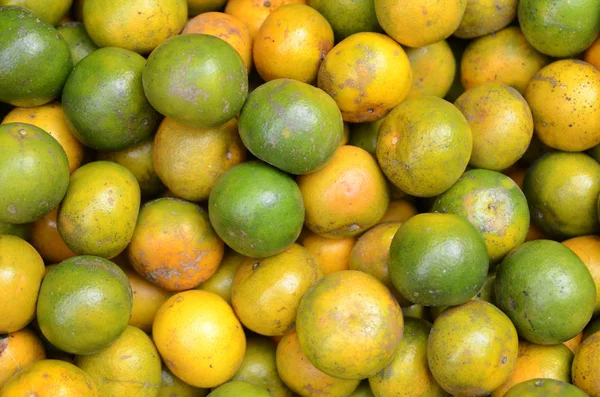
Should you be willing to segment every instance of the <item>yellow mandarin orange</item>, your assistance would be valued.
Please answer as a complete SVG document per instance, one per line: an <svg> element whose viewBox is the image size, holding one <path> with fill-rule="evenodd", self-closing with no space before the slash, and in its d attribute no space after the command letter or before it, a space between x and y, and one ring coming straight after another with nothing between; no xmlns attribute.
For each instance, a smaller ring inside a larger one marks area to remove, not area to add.
<svg viewBox="0 0 600 397"><path fill-rule="evenodd" d="M179 292L162 305L155 318L152 331L153 340L165 364L174 375L192 386L204 388L216 387L231 378L239 368L243 360L246 347L246 339L242 326L229 305L219 296L211 292L196 290Z"/></svg>
<svg viewBox="0 0 600 397"><path fill-rule="evenodd" d="M580 236L563 241L562 243L571 249L585 263L593 278L596 286L596 303L594 313L596 316L600 311L600 236L596 235L589 235L585 236Z"/></svg>
<svg viewBox="0 0 600 397"><path fill-rule="evenodd" d="M19 330L0 337L0 390L13 374L32 363L46 358L46 353L43 345L41 341L31 329L27 328L23 328Z"/></svg>
<svg viewBox="0 0 600 397"><path fill-rule="evenodd" d="M306 291L320 279L324 276L315 258L306 248L294 243L291 247L276 255L260 259L246 258L236 273L233 282L231 294L232 307L240 320L247 328L257 333L268 336L281 335L293 329L300 300Z"/></svg>
<svg viewBox="0 0 600 397"><path fill-rule="evenodd" d="M410 62L413 75L412 82L412 87L408 95L408 98L424 95L431 95L443 98L448 92L454 80L456 71L456 60L448 43L444 40L439 41L422 47L414 48L405 48L405 50Z"/></svg>
<svg viewBox="0 0 600 397"><path fill-rule="evenodd" d="M253 54L256 70L263 80L268 81L280 78L289 78L312 84L316 81L321 63L334 44L334 35L331 27L328 22L318 11L304 4L289 4L281 7L269 14L256 35L253 47Z"/></svg>
<svg viewBox="0 0 600 397"><path fill-rule="evenodd" d="M180 33L187 20L187 2L183 0L161 0L149 2L134 2L127 0L84 0L82 8L83 21L89 35L96 44L101 47L119 47L143 54L147 54L164 41Z"/></svg>
<svg viewBox="0 0 600 397"><path fill-rule="evenodd" d="M378 224L361 235L351 251L349 266L350 270L358 270L371 275L376 278L386 286L399 301L402 306L406 306L410 304L396 289L393 285L389 275L389 257L391 241L403 222L393 221Z"/></svg>
<svg viewBox="0 0 600 397"><path fill-rule="evenodd" d="M383 217L378 223L389 222L404 222L409 219L413 216L419 213L414 204L407 200L403 199L397 200L391 200L385 213Z"/></svg>
<svg viewBox="0 0 600 397"><path fill-rule="evenodd" d="M550 378L570 383L571 364L573 360L573 353L564 344L541 346L520 339L519 344L518 354L514 370L506 382L493 391L491 397L502 397L513 386L527 380L539 378Z"/></svg>
<svg viewBox="0 0 600 397"><path fill-rule="evenodd" d="M318 369L311 363L302 350L299 343L297 333L294 331L283 336L277 347L276 356L277 369L283 381L297 394L304 397L311 397L317 395L321 397L331 397L346 396L354 391L361 380L348 380L333 377L324 373Z"/></svg>
<svg viewBox="0 0 600 397"><path fill-rule="evenodd" d="M600 395L600 373L598 370L600 363L600 333L596 332L584 340L576 351L572 366L572 373L571 377L573 384L591 396L595 397Z"/></svg>
<svg viewBox="0 0 600 397"><path fill-rule="evenodd" d="M390 0L375 0L375 7L377 18L381 26L388 35L403 45L411 47L422 47L447 38L458 28L467 7L467 0L449 0L442 2L435 0L413 0L401 2Z"/></svg>
<svg viewBox="0 0 600 397"><path fill-rule="evenodd" d="M166 290L173 291L179 291L194 288L214 274L222 258L224 251L224 245L211 226L206 211L197 205L180 199L170 198L160 198L147 203L141 208L137 224L128 248L128 258L133 268L146 279Z"/></svg>
<svg viewBox="0 0 600 397"><path fill-rule="evenodd" d="M350 237L358 235L374 225L384 216L389 200L388 190L385 179L374 158L366 151L357 147L346 145L340 147L327 165L318 171L310 174L299 176L297 180L301 191L306 211L305 225L313 232L328 237Z"/></svg>
<svg viewBox="0 0 600 397"><path fill-rule="evenodd" d="M39 397L100 397L97 387L93 379L82 370L70 363L61 360L48 359L36 361L20 371L9 380L0 391L0 397L34 396Z"/></svg>
<svg viewBox="0 0 600 397"><path fill-rule="evenodd" d="M363 122L374 121L383 117L406 97L411 89L412 73L409 60L401 46L386 35L370 32L361 32L348 37L340 42L328 53L319 70L318 77L318 86L334 98L342 114L344 120L350 122Z"/></svg>
<svg viewBox="0 0 600 397"><path fill-rule="evenodd" d="M600 70L600 37L584 52L584 60L589 63L596 67L596 68Z"/></svg>
<svg viewBox="0 0 600 397"><path fill-rule="evenodd" d="M315 256L320 267L324 275L343 270L349 269L350 254L356 241L355 237L339 238L328 238L309 231L298 240L305 248Z"/></svg>

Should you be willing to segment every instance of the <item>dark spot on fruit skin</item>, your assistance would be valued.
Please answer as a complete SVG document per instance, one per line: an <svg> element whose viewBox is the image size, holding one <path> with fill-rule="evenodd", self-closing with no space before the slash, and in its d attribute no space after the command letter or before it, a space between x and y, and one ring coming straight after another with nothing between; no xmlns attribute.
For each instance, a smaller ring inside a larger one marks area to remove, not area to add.
<svg viewBox="0 0 600 397"><path fill-rule="evenodd" d="M509 297L509 307L513 310L517 309L516 308L516 301L513 299L515 298Z"/></svg>
<svg viewBox="0 0 600 397"><path fill-rule="evenodd" d="M271 2L269 1L265 1L264 4L265 7L269 7L271 6Z"/></svg>

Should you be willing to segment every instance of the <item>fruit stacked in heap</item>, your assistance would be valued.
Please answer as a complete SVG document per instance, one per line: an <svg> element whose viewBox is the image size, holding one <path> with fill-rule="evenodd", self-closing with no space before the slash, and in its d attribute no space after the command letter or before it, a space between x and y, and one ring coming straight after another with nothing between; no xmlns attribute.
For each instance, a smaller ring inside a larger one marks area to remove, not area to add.
<svg viewBox="0 0 600 397"><path fill-rule="evenodd" d="M0 397L45 396L308 396L600 396L600 260L600 0L445 0L187 0L134 1L130 0L0 0L0 289Z"/></svg>

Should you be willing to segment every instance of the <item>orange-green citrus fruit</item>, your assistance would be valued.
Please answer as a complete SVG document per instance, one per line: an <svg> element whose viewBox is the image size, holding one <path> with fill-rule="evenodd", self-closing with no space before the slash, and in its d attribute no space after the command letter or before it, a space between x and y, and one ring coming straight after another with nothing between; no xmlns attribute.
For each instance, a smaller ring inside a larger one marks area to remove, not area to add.
<svg viewBox="0 0 600 397"><path fill-rule="evenodd" d="M146 62L142 56L132 51L111 47L98 49L79 62L65 83L62 96L62 105L70 127L75 136L85 145L96 150L117 151L134 145L151 135L155 128L159 119L159 114L146 99L142 85L142 75Z"/></svg>
<svg viewBox="0 0 600 397"><path fill-rule="evenodd" d="M2 193L0 197L0 222L15 224L30 223L42 217L58 206L66 193L69 182L69 164L65 151L57 140L40 128L30 124L19 123L0 124L0 179L2 186Z"/></svg>
<svg viewBox="0 0 600 397"><path fill-rule="evenodd" d="M185 34L168 39L160 45L150 54L143 72L143 85L145 94L154 108L164 115L182 123L198 127L216 127L230 120L237 115L245 101L248 91L248 76L243 60L233 47L220 38L204 34Z"/></svg>
<svg viewBox="0 0 600 397"><path fill-rule="evenodd" d="M127 327L132 307L132 291L125 274L117 265L103 258L92 256L76 256L62 262L48 272L42 283L37 304L37 320L42 333L53 345L66 352L76 354L92 354L114 343Z"/></svg>
<svg viewBox="0 0 600 397"><path fill-rule="evenodd" d="M300 234L304 220L304 206L300 189L291 177L279 170L267 164L256 162L245 162L235 166L222 175L211 191L208 204L210 221L216 232L227 245L243 255L254 257L267 257L281 252L293 244Z"/></svg>
<svg viewBox="0 0 600 397"><path fill-rule="evenodd" d="M522 244L506 256L497 269L495 284L495 295L498 306L510 317L518 331L520 336L534 343L546 345L563 343L581 332L591 318L595 308L596 292L594 281L587 267L575 253L565 246L557 242L549 240L536 240Z"/></svg>
<svg viewBox="0 0 600 397"><path fill-rule="evenodd" d="M260 86L250 94L241 112L239 123L239 132L244 145L258 158L286 172L293 174L307 174L321 169L332 157L340 145L343 135L343 123L342 116L334 100L322 90L305 83L289 79L274 79Z"/></svg>
<svg viewBox="0 0 600 397"><path fill-rule="evenodd" d="M60 95L63 86L73 66L71 58L71 53L67 44L57 33L56 29L49 23L41 20L36 14L24 8L13 6L0 7L0 102L4 102L21 107L30 107L42 105L49 102Z"/></svg>
<svg viewBox="0 0 600 397"><path fill-rule="evenodd" d="M477 229L466 219L454 214L428 213L416 215L403 223L394 236L390 248L389 270L391 281L398 291L409 301L429 306L445 306L462 304L474 297L484 284L488 272L489 262L485 241Z"/></svg>
<svg viewBox="0 0 600 397"><path fill-rule="evenodd" d="M572 57L582 52L592 44L600 31L600 0L582 0L575 2L567 0L519 0L518 15L519 24L527 40L540 52L558 58Z"/></svg>

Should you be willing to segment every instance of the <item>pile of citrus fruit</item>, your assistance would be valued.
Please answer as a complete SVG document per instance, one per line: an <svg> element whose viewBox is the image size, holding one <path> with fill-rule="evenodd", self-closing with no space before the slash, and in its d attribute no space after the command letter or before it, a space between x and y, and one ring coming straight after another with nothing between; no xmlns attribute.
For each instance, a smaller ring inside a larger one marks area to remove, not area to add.
<svg viewBox="0 0 600 397"><path fill-rule="evenodd" d="M0 0L0 397L443 397L600 396L600 0Z"/></svg>

